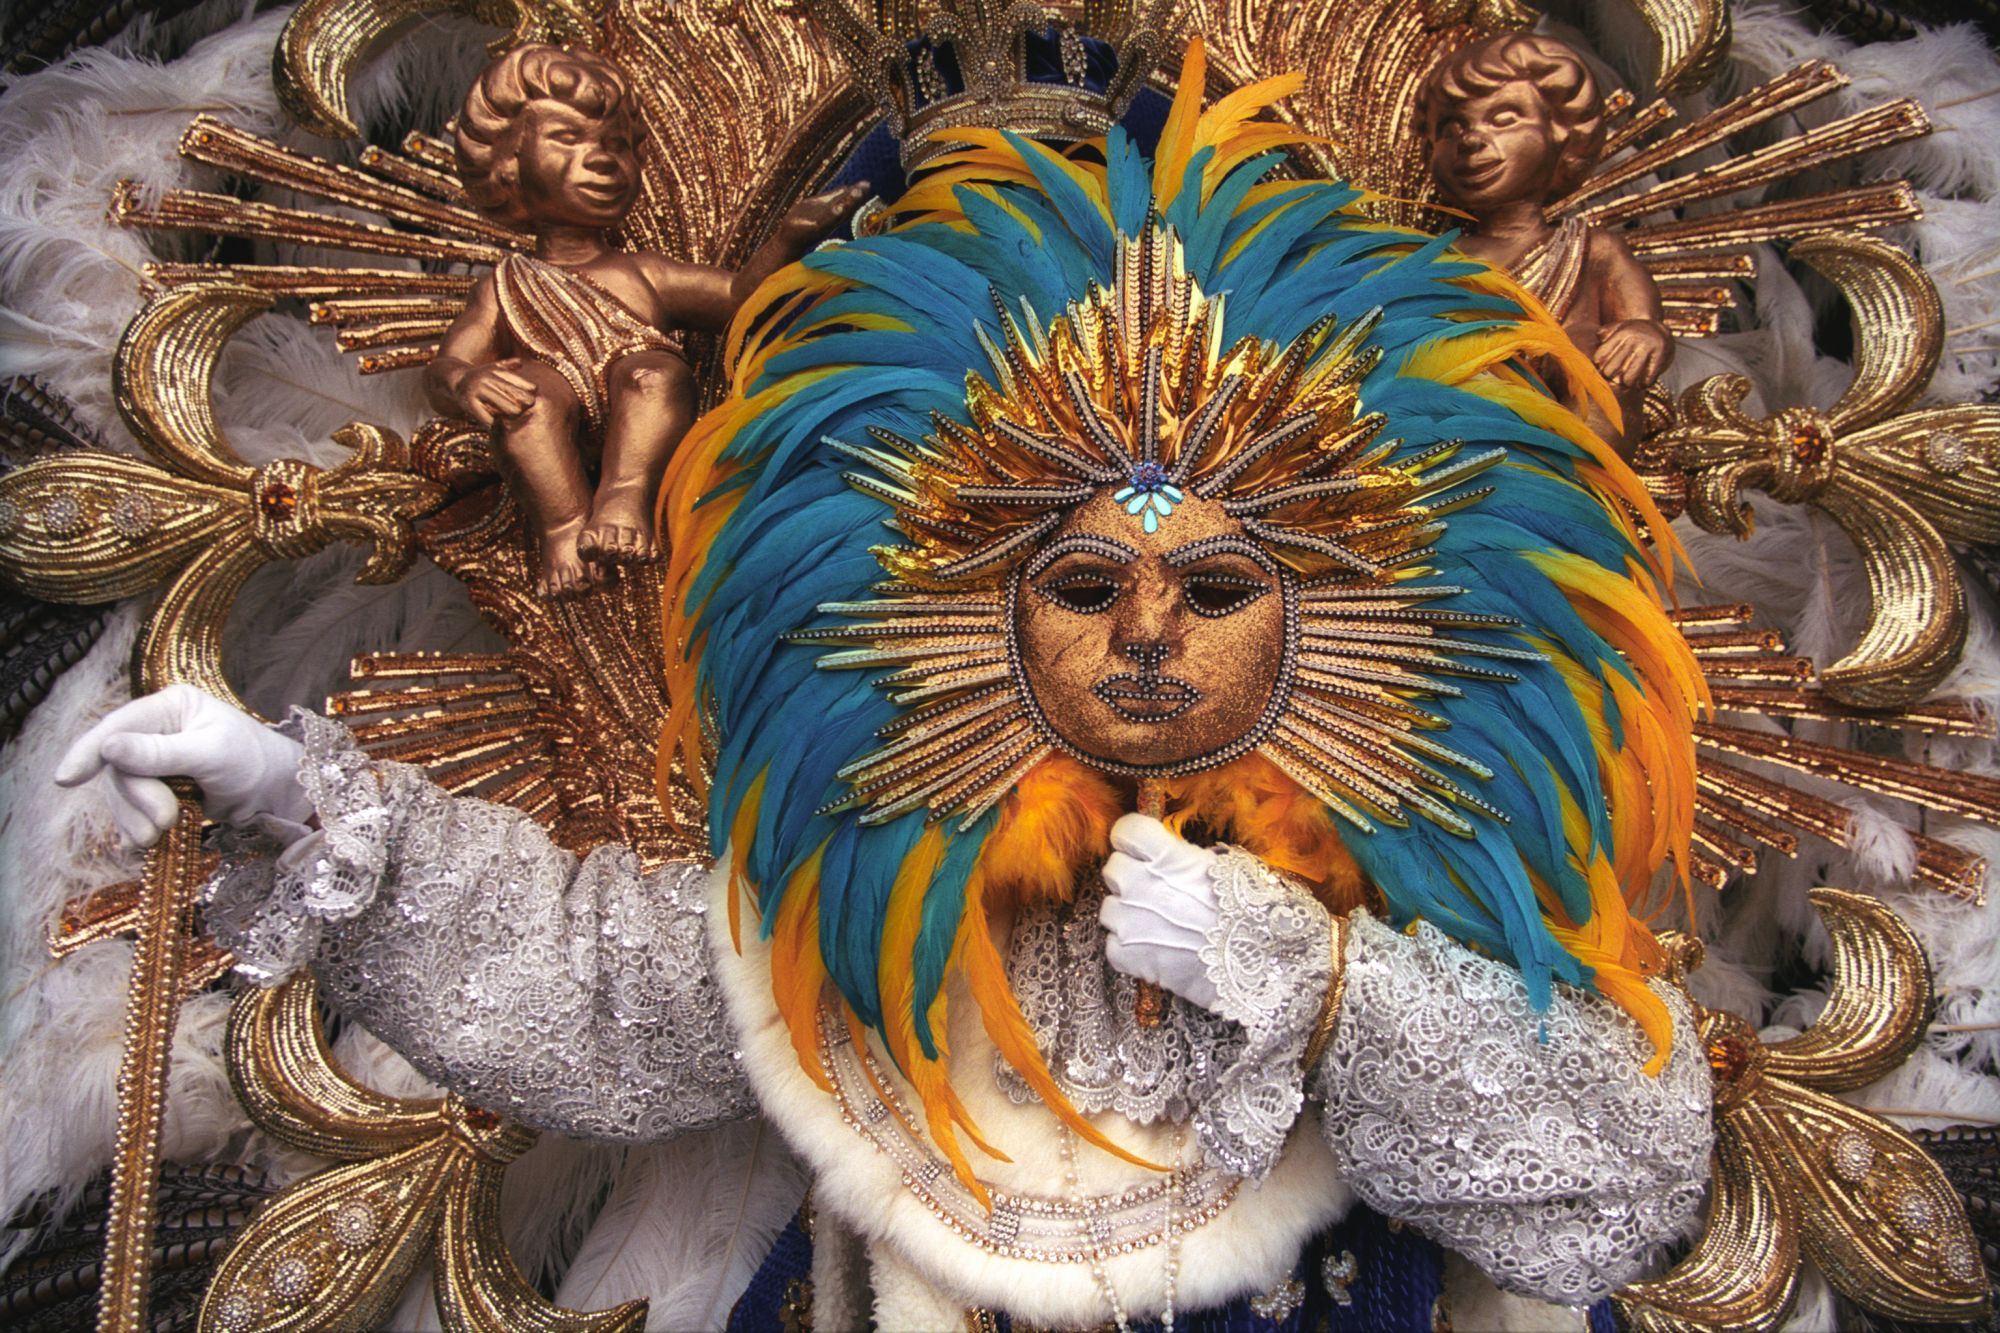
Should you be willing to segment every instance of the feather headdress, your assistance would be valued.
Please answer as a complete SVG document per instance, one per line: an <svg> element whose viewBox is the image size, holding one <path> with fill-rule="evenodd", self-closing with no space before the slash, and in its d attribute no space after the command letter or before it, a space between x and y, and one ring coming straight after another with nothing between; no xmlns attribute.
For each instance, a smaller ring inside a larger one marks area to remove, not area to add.
<svg viewBox="0 0 2000 1333"><path fill-rule="evenodd" d="M731 331L732 391L682 445L662 503L673 552L666 605L673 709L661 754L711 771L710 826L748 897L773 944L773 988L807 1071L819 1079L815 1014L830 981L855 1027L873 1029L921 1096L932 1136L970 1183L956 1131L979 1141L950 1087L944 1018L947 976L957 969L999 1049L1082 1136L1120 1152L1072 1111L1042 1063L987 932L987 910L1023 893L1064 893L1103 851L1116 806L1105 780L1049 744L1008 684L998 591L1071 505L1111 487L1139 518L1189 492L1222 502L1295 581L1302 642L1289 704L1223 765L1165 779L1173 822L1197 819L1352 906L1365 879L1398 920L1422 919L1519 968L1538 1004L1556 981L1602 989L1636 1015L1665 1054L1666 1013L1643 983L1653 941L1627 908L1692 827L1692 713L1704 702L1697 669L1658 601L1672 557L1641 544L1633 517L1665 533L1636 479L1524 367L1549 359L1601 393L1603 385L1546 314L1504 277L1450 254L1446 242L1372 224L1348 185L1268 178L1296 132L1254 117L1295 83L1271 79L1202 110L1198 43L1151 163L1121 133L1062 152L1001 132L972 131L898 202L888 231L819 252L765 286Z"/></svg>

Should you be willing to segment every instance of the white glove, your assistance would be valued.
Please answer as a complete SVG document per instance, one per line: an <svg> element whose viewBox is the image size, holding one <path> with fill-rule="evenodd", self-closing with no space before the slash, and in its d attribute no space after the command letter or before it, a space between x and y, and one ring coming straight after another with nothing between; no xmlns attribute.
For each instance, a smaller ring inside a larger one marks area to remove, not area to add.
<svg viewBox="0 0 2000 1333"><path fill-rule="evenodd" d="M58 766L54 780L63 787L76 787L101 774L105 777L116 824L128 843L150 847L177 820L178 802L163 778L183 775L199 785L204 810L215 821L240 827L254 826L267 816L301 832L315 811L296 777L303 746L192 685L174 685L116 708L71 745Z"/></svg>
<svg viewBox="0 0 2000 1333"><path fill-rule="evenodd" d="M1218 994L1198 953L1218 919L1218 906L1209 871L1218 859L1216 853L1187 843L1154 818L1136 813L1123 815L1110 830L1112 850L1101 871L1109 892L1098 913L1107 933L1106 958L1114 968L1171 991L1205 1009L1214 1010Z"/></svg>

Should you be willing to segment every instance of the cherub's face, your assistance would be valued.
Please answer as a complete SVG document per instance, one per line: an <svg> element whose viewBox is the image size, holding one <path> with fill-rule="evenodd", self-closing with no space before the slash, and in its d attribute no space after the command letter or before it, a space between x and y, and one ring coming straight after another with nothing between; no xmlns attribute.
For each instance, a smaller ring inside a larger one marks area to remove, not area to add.
<svg viewBox="0 0 2000 1333"><path fill-rule="evenodd" d="M1433 174L1445 201L1480 217L1497 207L1522 200L1545 202L1553 192L1561 155L1561 136L1539 91L1528 81L1513 81L1489 93L1434 107L1428 127Z"/></svg>
<svg viewBox="0 0 2000 1333"><path fill-rule="evenodd" d="M639 184L637 152L630 118L622 113L598 118L557 100L542 99L531 102L524 112L517 145L519 210L533 227L560 225L605 228L620 222L636 200Z"/></svg>
<svg viewBox="0 0 2000 1333"><path fill-rule="evenodd" d="M1022 682L1043 722L1074 754L1114 771L1181 770L1232 751L1256 733L1274 702L1287 656L1287 599L1278 567L1218 503L1189 495L1151 532L1111 495L1100 495L1079 506L1020 571L1013 586L1013 636Z"/></svg>

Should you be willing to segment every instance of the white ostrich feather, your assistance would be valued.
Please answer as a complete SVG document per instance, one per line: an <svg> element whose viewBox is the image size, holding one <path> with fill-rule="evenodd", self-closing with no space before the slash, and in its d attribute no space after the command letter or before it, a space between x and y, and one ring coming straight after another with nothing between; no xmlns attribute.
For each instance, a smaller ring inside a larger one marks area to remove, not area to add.
<svg viewBox="0 0 2000 1333"><path fill-rule="evenodd" d="M557 1303L577 1309L600 1309L637 1297L651 1301L646 1328L683 1333L721 1328L758 1265L799 1206L807 1184L805 1170L770 1126L757 1118L656 1147L632 1149L623 1174L558 1290Z"/></svg>

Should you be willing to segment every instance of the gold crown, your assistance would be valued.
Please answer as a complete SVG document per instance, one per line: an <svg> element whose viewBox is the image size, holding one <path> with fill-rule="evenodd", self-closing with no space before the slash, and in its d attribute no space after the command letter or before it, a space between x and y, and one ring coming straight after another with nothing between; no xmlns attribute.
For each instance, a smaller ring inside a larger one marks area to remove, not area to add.
<svg viewBox="0 0 2000 1333"><path fill-rule="evenodd" d="M807 0L807 7L853 68L855 83L879 105L899 143L903 168L913 170L954 146L950 131L973 127L1011 130L1032 138L1064 142L1103 135L1116 122L1153 69L1164 43L1165 0L1132 0L1115 47L1116 69L1100 88L1089 84L1090 42L1077 26L1032 0L949 0L906 41L913 24L865 20L844 0ZM1030 78L1030 53L1048 57L1051 42L1061 79ZM1095 27L1096 12L1124 7L1115 4L1090 6ZM906 4L875 6L879 10L912 8ZM949 67L938 59L949 48Z"/></svg>

